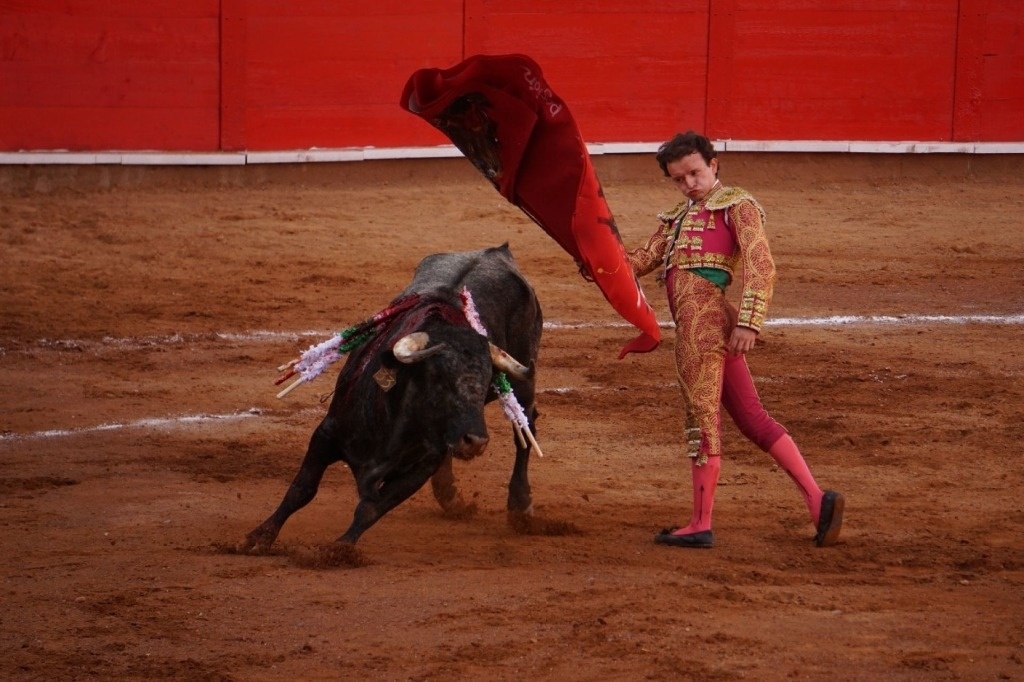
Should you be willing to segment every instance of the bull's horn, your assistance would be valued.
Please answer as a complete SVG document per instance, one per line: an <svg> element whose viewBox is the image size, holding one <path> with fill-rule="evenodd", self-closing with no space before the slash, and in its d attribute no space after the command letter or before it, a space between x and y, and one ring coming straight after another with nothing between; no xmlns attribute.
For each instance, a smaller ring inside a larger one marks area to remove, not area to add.
<svg viewBox="0 0 1024 682"><path fill-rule="evenodd" d="M392 351L396 359L405 364L413 364L438 353L446 346L442 343L427 347L430 341L428 333L423 332L414 332L399 339L392 347Z"/></svg>
<svg viewBox="0 0 1024 682"><path fill-rule="evenodd" d="M489 342L490 353L493 365L498 369L506 373L519 380L527 380L530 375L530 369L520 363L505 351L492 343Z"/></svg>

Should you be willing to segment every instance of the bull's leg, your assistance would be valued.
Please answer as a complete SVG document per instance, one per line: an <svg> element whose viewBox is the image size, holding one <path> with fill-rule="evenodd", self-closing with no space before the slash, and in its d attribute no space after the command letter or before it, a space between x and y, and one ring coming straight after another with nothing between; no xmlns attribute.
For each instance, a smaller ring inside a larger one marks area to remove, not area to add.
<svg viewBox="0 0 1024 682"><path fill-rule="evenodd" d="M365 489L375 491L367 495L361 492L361 498L355 510L352 524L344 534L338 538L338 542L355 544L361 535L389 511L408 498L421 488L436 470L436 465L428 466L422 464L413 469L399 472L391 472L387 477L376 482L369 482Z"/></svg>
<svg viewBox="0 0 1024 682"><path fill-rule="evenodd" d="M276 511L261 524L247 535L240 549L244 551L260 551L268 549L275 541L283 525L291 515L309 503L315 496L325 471L328 466L338 460L338 435L331 418L327 416L313 433L305 456L295 477Z"/></svg>
<svg viewBox="0 0 1024 682"><path fill-rule="evenodd" d="M436 500L447 515L452 516L460 516L470 515L476 511L476 504L465 502L455 483L453 471L453 457L449 454L444 457L439 468L430 479L433 493Z"/></svg>

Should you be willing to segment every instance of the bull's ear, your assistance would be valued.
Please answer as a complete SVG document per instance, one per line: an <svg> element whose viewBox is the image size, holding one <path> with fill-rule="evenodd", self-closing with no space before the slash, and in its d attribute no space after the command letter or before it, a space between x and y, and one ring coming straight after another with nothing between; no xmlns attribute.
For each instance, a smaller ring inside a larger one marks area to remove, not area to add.
<svg viewBox="0 0 1024 682"><path fill-rule="evenodd" d="M392 347L392 353L397 360L405 364L412 364L423 360L436 354L445 348L445 344L439 343L431 346L429 336L426 332L414 332L399 339Z"/></svg>

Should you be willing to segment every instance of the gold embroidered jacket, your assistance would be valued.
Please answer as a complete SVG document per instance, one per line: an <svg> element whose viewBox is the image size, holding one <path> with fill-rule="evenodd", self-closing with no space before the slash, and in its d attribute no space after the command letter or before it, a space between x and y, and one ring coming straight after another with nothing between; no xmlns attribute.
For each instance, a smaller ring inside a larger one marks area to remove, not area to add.
<svg viewBox="0 0 1024 682"><path fill-rule="evenodd" d="M737 267L743 266L743 283L737 324L760 332L772 295L776 272L765 232L766 217L762 208L749 193L739 187L726 187L719 185L700 201L693 204L685 201L658 215L660 225L644 247L628 253L628 258L635 274L640 277L661 266L669 278L682 270L710 268L725 271L728 283L732 281Z"/></svg>

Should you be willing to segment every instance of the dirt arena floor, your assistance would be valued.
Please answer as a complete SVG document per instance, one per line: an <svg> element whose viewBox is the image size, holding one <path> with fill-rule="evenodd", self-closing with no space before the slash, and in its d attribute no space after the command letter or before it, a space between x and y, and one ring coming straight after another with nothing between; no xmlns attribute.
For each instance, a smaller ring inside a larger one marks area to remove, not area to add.
<svg viewBox="0 0 1024 682"><path fill-rule="evenodd" d="M817 550L807 511L789 478L728 424L712 551L655 546L654 532L689 519L690 487L668 329L658 352L616 360L618 349L634 335L555 243L496 193L464 159L218 168L49 167L0 169L0 571L0 678L7 680L981 680L1024 679L1024 351L1024 161L1018 157L770 155L725 154L722 179L751 189L768 210L770 237L780 274L767 328L749 358L763 401L800 444L820 484L846 493L846 521L839 545ZM274 553L251 557L234 551L245 535L274 509L295 471L337 372L277 400L276 366L381 308L403 287L420 258L432 252L481 248L507 242L539 294L546 322L539 365L539 440L546 455L530 465L536 515L574 532L522 535L508 527L504 504L513 451L509 428L496 405L487 406L492 442L483 458L455 465L460 487L479 507L471 518L445 519L426 487L363 535L354 565L323 566L310 559L349 525L355 499L352 477L341 464L329 470L316 500L287 523ZM595 161L627 247L642 245L654 227L653 215L681 198L648 157L608 156ZM661 320L669 321L663 292L649 276L643 282Z"/></svg>

